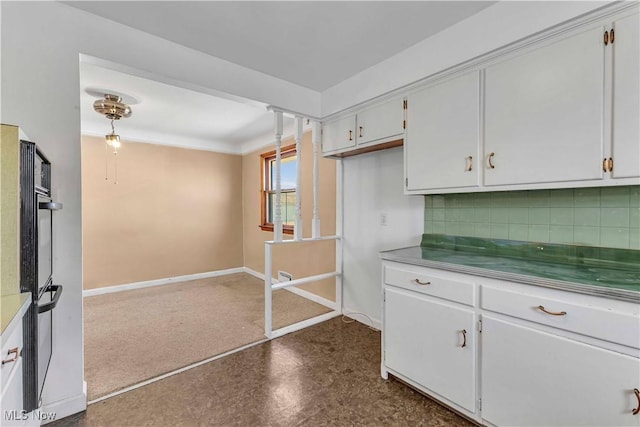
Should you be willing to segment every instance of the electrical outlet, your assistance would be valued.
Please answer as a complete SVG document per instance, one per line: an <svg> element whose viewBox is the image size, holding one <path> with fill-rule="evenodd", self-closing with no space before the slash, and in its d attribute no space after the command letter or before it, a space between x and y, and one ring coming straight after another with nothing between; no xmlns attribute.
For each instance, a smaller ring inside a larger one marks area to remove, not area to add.
<svg viewBox="0 0 640 427"><path fill-rule="evenodd" d="M388 225L388 221L387 214L385 213L381 213L380 218L380 225L382 226L386 226Z"/></svg>

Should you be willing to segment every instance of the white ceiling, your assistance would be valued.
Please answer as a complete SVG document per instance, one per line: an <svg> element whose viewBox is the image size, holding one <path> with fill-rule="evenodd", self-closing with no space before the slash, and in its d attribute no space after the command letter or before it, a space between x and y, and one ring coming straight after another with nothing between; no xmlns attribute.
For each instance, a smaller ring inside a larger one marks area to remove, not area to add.
<svg viewBox="0 0 640 427"><path fill-rule="evenodd" d="M70 1L66 4L251 69L318 91L326 89L366 69L493 4L484 1L281 1ZM247 152L249 148L257 148L255 141L262 139L265 145L272 140L272 114L256 102L242 103L180 88L107 69L88 63L81 63L82 105L82 129L85 134L103 135L110 130L108 120L92 111L92 103L96 98L86 94L85 89L103 88L130 95L140 100L140 104L132 105L133 115L116 123L116 129L123 139L136 140L228 152Z"/></svg>
<svg viewBox="0 0 640 427"><path fill-rule="evenodd" d="M81 93L81 128L83 134L102 136L110 132L110 121L93 110L93 103L97 98L92 93L110 92L117 94L126 94L138 102L130 104L133 112L131 117L122 119L115 122L116 131L124 140L146 142L234 153L247 151L242 144L264 136L264 144L273 140L273 113L255 103L243 103L181 88L81 62L80 67ZM286 118L286 124L290 124L293 120ZM123 101L130 102L126 97Z"/></svg>

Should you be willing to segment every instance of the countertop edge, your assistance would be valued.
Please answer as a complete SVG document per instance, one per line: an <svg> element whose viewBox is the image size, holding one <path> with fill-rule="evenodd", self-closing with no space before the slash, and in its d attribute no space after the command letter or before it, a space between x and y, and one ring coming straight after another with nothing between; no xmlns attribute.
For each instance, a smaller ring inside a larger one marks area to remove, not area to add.
<svg viewBox="0 0 640 427"><path fill-rule="evenodd" d="M0 325L0 337L6 339L13 331L17 326L28 309L30 305L31 301L31 292L26 292L18 294L10 295L1 297L3 301L6 298L19 298L23 300L19 304L17 309L8 322L5 324ZM2 310L6 309L3 302L0 302L2 305Z"/></svg>
<svg viewBox="0 0 640 427"><path fill-rule="evenodd" d="M380 258L384 260L419 266L427 267L460 273L501 280L507 280L520 283L542 287L562 290L589 295L615 299L630 302L640 303L640 292L630 291L622 289L608 288L585 284L569 282L495 270L436 261L420 259L395 255L387 251L385 252L380 252Z"/></svg>

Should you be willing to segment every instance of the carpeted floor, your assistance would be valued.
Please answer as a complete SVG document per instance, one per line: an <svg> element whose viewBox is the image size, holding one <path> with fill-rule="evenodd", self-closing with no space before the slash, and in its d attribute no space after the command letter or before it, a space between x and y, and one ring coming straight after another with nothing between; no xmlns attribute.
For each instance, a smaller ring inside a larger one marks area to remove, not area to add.
<svg viewBox="0 0 640 427"><path fill-rule="evenodd" d="M259 340L264 339L264 282L248 274L241 273L224 276L84 298L85 374L88 390L88 399L92 400L123 388ZM331 311L325 307L285 290L278 290L273 294L273 324L274 329Z"/></svg>

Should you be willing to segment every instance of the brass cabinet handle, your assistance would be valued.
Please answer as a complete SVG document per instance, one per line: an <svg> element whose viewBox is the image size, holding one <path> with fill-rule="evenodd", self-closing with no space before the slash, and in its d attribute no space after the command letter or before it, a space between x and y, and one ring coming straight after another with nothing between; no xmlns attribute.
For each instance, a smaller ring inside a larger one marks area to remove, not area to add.
<svg viewBox="0 0 640 427"><path fill-rule="evenodd" d="M558 312L553 312L546 310L544 306L540 305L536 308L539 310L547 314L557 316L563 316L567 314L568 313L564 311Z"/></svg>
<svg viewBox="0 0 640 427"><path fill-rule="evenodd" d="M7 363L15 362L18 359L19 355L18 347L10 349L7 353L7 356L13 354L13 357L2 360L2 365L6 364Z"/></svg>
<svg viewBox="0 0 640 427"><path fill-rule="evenodd" d="M460 331L462 334L463 338L463 342L460 347L462 348L466 347L466 333L467 333L466 329L464 329Z"/></svg>
<svg viewBox="0 0 640 427"><path fill-rule="evenodd" d="M603 39L605 47L607 44L608 46L609 40L609 35L608 31L605 31L604 36L603 34Z"/></svg>
<svg viewBox="0 0 640 427"><path fill-rule="evenodd" d="M349 141L352 141L352 130L349 130Z"/></svg>
<svg viewBox="0 0 640 427"><path fill-rule="evenodd" d="M613 159L610 157L607 162L608 170L610 172L614 171L613 170Z"/></svg>
<svg viewBox="0 0 640 427"><path fill-rule="evenodd" d="M414 279L414 283L418 284L419 285L429 285L432 283L430 282L422 282L418 279L416 279L418 278Z"/></svg>
<svg viewBox="0 0 640 427"><path fill-rule="evenodd" d="M363 126L360 126L359 129L359 137L363 137Z"/></svg>
<svg viewBox="0 0 640 427"><path fill-rule="evenodd" d="M466 172L471 171L472 171L473 165L473 157L471 156L466 157L467 163L465 170Z"/></svg>
<svg viewBox="0 0 640 427"><path fill-rule="evenodd" d="M610 38L610 43L613 44L614 42L615 35L613 34L615 34L614 31L613 27L610 31L609 40Z"/></svg>
<svg viewBox="0 0 640 427"><path fill-rule="evenodd" d="M492 161L492 160L495 155L494 151L489 154L488 160L488 164L490 169L494 169L495 167Z"/></svg>
<svg viewBox="0 0 640 427"><path fill-rule="evenodd" d="M603 172L607 172L608 171L607 166L608 166L607 163L607 158L604 158L602 164L602 166Z"/></svg>
<svg viewBox="0 0 640 427"><path fill-rule="evenodd" d="M638 403L637 407L632 411L633 415L638 415L636 414L640 413L640 390L639 390L636 388L634 388L634 392L637 399Z"/></svg>

